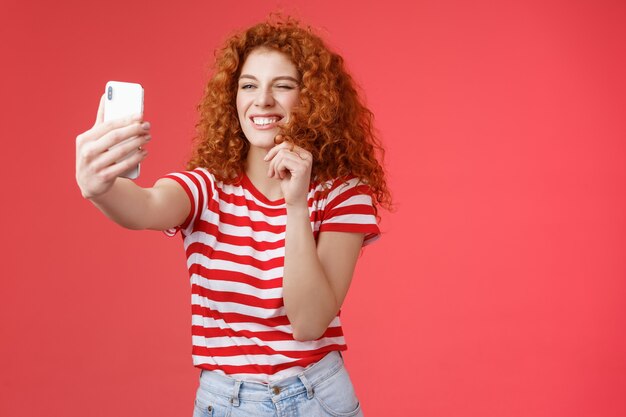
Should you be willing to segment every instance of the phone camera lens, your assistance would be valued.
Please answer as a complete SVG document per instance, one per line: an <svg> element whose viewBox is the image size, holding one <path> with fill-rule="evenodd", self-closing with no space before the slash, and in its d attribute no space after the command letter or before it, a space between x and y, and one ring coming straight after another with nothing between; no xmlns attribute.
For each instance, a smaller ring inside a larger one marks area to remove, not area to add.
<svg viewBox="0 0 626 417"><path fill-rule="evenodd" d="M110 86L108 87L107 96L108 100L112 100L112 96L113 90L112 86Z"/></svg>

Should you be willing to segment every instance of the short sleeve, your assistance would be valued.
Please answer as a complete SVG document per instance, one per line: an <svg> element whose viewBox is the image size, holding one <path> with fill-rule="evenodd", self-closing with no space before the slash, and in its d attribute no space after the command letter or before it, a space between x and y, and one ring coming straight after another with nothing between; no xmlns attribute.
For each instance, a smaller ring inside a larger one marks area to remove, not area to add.
<svg viewBox="0 0 626 417"><path fill-rule="evenodd" d="M380 231L377 222L376 212L373 203L370 187L362 182L357 178L352 178L345 180L336 180L327 196L319 232L330 231L341 232L364 233L364 239L363 246L370 244L380 237Z"/></svg>
<svg viewBox="0 0 626 417"><path fill-rule="evenodd" d="M190 171L184 171L171 173L162 177L176 181L183 189L187 195L191 204L191 209L189 214L185 221L179 226L163 231L167 236L173 236L180 230L184 236L191 234L197 221L199 220L213 193L214 178L209 172L201 168Z"/></svg>

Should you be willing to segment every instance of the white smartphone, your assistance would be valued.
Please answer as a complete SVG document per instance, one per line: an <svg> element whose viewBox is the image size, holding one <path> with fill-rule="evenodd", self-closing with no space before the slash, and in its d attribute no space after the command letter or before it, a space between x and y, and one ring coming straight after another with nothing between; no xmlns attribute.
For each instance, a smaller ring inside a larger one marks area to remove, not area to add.
<svg viewBox="0 0 626 417"><path fill-rule="evenodd" d="M136 114L143 114L144 91L142 86L137 83L133 83L114 81L110 81L106 83L105 92L104 121L112 120L129 116ZM119 176L135 179L139 176L140 171L140 165L135 166ZM129 157L134 154L130 153Z"/></svg>

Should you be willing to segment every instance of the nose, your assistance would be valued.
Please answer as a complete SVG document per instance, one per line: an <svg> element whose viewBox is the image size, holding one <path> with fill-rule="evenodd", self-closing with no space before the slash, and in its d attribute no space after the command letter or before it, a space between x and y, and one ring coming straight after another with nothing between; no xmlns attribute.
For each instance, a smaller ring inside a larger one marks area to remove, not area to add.
<svg viewBox="0 0 626 417"><path fill-rule="evenodd" d="M272 92L270 88L260 88L254 102L255 105L261 107L270 107L274 105L274 98Z"/></svg>

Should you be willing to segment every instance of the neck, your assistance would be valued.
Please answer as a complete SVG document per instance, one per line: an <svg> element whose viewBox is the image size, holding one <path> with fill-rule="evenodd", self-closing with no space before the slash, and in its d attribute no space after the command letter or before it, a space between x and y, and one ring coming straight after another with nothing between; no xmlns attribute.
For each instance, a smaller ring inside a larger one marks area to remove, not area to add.
<svg viewBox="0 0 626 417"><path fill-rule="evenodd" d="M249 179L258 190L270 200L273 201L283 198L283 195L280 184L280 180L273 178L269 178L267 174L269 167L269 162L264 161L264 158L267 153L266 149L251 146L248 152L247 156L245 172Z"/></svg>

